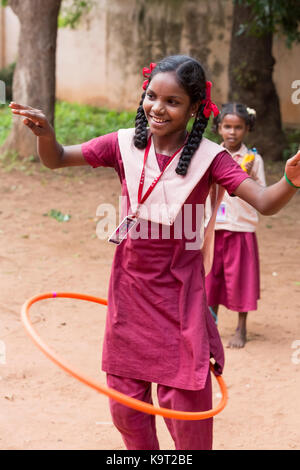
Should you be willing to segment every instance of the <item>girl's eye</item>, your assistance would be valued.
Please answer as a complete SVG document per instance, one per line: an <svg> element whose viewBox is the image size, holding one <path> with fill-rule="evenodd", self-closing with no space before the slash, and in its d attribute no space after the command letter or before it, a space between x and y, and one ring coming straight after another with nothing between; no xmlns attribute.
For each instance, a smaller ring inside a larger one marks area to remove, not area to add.
<svg viewBox="0 0 300 470"><path fill-rule="evenodd" d="M153 99L154 97L154 95L150 92L149 91L146 95L148 99Z"/></svg>
<svg viewBox="0 0 300 470"><path fill-rule="evenodd" d="M169 104L174 105L178 105L178 101L171 99L167 102L169 102Z"/></svg>
<svg viewBox="0 0 300 470"><path fill-rule="evenodd" d="M174 106L176 106L178 103L174 101L171 101L170 104Z"/></svg>

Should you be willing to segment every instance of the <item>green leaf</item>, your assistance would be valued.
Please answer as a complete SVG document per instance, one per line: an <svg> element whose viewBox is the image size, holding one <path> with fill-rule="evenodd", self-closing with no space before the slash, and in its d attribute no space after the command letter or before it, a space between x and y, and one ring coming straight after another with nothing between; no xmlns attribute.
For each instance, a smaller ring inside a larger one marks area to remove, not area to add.
<svg viewBox="0 0 300 470"><path fill-rule="evenodd" d="M78 0L72 0L72 3L63 2L61 8L58 20L58 26L63 28L64 27L69 27L74 30L79 24L81 18L89 12L93 6L95 0L84 0L86 1Z"/></svg>
<svg viewBox="0 0 300 470"><path fill-rule="evenodd" d="M262 36L266 34L271 34L280 33L284 35L286 39L286 44L289 49L294 42L300 42L300 4L299 0L234 0L234 3L250 8L251 12L249 16L249 21L245 24L240 25L237 35L241 35L245 32L255 36Z"/></svg>
<svg viewBox="0 0 300 470"><path fill-rule="evenodd" d="M70 220L71 216L68 214L64 214L60 211L55 209L51 209L47 214L43 214L52 218L53 218L59 222L66 222Z"/></svg>

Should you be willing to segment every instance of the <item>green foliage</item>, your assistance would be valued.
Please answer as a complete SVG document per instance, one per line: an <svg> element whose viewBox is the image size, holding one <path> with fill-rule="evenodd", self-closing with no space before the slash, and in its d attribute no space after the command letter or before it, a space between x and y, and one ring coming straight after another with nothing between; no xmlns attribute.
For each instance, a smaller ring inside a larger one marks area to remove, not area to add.
<svg viewBox="0 0 300 470"><path fill-rule="evenodd" d="M80 19L90 11L94 3L94 0L64 0L62 3L59 15L58 22L58 27L70 27L71 29L75 29L79 23Z"/></svg>
<svg viewBox="0 0 300 470"><path fill-rule="evenodd" d="M73 104L62 101L56 102L55 117L55 125L57 140L65 145L70 145L86 141L98 136L106 134L117 130L121 128L125 128L134 127L135 112L108 110L103 108L89 106L87 105ZM12 117L10 109L6 104L0 107L0 146L3 144L12 126Z"/></svg>
<svg viewBox="0 0 300 470"><path fill-rule="evenodd" d="M71 29L75 29L79 23L80 19L90 11L94 4L96 0L63 0L60 10L58 21L58 27L70 27ZM5 7L9 5L9 0L0 0L0 6Z"/></svg>
<svg viewBox="0 0 300 470"><path fill-rule="evenodd" d="M64 214L60 211L56 209L52 209L47 213L43 214L44 216L48 216L52 218L53 218L59 222L67 222L70 220L71 216L72 215L66 214Z"/></svg>
<svg viewBox="0 0 300 470"><path fill-rule="evenodd" d="M117 130L121 128L125 128L134 127L135 112L127 112L125 111L119 112L112 110L107 110L102 108L59 101L56 103L55 116L55 125L57 140L64 145L69 145L81 143L91 139L97 136L103 135Z"/></svg>
<svg viewBox="0 0 300 470"><path fill-rule="evenodd" d="M238 35L242 34L246 32L252 35L260 36L271 33L281 32L286 38L287 46L290 47L295 42L300 42L300 32L299 28L300 22L300 2L297 0L234 0L237 4L251 7L252 17L247 24L241 24L238 33Z"/></svg>
<svg viewBox="0 0 300 470"><path fill-rule="evenodd" d="M283 160L286 160L290 158L297 153L298 149L299 149L300 135L300 131L299 129L291 128L286 128L285 131L286 136L288 145L286 149L284 149L283 154Z"/></svg>
<svg viewBox="0 0 300 470"><path fill-rule="evenodd" d="M10 129L12 125L12 119L10 110L7 106L3 105L0 105L0 147L4 142L9 133Z"/></svg>
<svg viewBox="0 0 300 470"><path fill-rule="evenodd" d="M217 133L212 130L213 126L213 117L211 114L211 116L208 123L207 128L206 128L204 133L204 137L218 143L220 142L220 137Z"/></svg>
<svg viewBox="0 0 300 470"><path fill-rule="evenodd" d="M135 112L129 112L125 111L119 112L91 106L67 103L59 100L56 105L55 125L57 140L64 145L69 145L76 144L87 141L95 137L115 131L121 128L125 128L134 127ZM7 105L0 106L0 147L4 143L12 126L12 114Z"/></svg>
<svg viewBox="0 0 300 470"><path fill-rule="evenodd" d="M89 140L95 137L109 133L122 128L134 127L135 112L120 112L84 105L74 104L58 101L56 104L56 110L55 125L57 140L64 145L78 144ZM27 174L31 171L33 159L33 157L29 157L20 161L20 159L16 152L0 153L0 166L7 171L18 169ZM0 105L0 147L2 146L9 134L12 124L13 117L7 102L7 105ZM39 171L44 171L42 166Z"/></svg>

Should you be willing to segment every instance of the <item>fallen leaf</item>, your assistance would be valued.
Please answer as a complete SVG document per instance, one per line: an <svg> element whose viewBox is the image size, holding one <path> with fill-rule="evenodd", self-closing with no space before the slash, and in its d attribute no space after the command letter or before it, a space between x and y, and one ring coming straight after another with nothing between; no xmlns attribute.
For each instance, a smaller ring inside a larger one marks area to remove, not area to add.
<svg viewBox="0 0 300 470"><path fill-rule="evenodd" d="M48 216L52 218L53 218L59 222L66 222L70 220L71 216L68 214L64 214L60 211L55 209L51 209L48 213L43 214L44 216Z"/></svg>

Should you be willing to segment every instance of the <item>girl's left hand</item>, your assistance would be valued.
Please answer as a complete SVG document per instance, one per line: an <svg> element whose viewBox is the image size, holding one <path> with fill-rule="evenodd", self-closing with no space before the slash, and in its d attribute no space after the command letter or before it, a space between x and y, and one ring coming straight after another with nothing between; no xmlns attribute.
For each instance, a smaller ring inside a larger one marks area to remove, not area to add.
<svg viewBox="0 0 300 470"><path fill-rule="evenodd" d="M246 171L250 176L251 174L251 173L254 163L254 159L250 161L245 164Z"/></svg>
<svg viewBox="0 0 300 470"><path fill-rule="evenodd" d="M295 186L300 187L300 149L295 156L289 159L286 163L285 170L287 177Z"/></svg>

